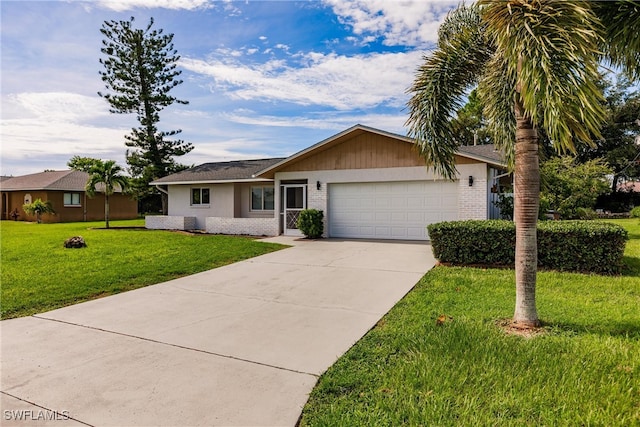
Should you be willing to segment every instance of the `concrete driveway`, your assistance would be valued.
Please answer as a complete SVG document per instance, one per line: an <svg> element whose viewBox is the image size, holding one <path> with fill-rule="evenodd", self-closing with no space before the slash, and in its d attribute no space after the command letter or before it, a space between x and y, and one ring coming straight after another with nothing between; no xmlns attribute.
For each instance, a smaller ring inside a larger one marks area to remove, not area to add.
<svg viewBox="0 0 640 427"><path fill-rule="evenodd" d="M318 377L368 331L434 264L430 248L426 243L323 240L313 241L281 237L266 240L290 244L294 247L191 276L25 318L0 321L0 341L2 425L103 426L294 425Z"/></svg>

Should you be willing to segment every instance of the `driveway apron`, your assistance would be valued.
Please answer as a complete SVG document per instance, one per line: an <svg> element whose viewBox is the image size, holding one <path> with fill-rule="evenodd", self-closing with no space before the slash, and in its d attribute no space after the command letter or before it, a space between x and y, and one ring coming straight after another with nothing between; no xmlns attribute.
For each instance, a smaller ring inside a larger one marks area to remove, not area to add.
<svg viewBox="0 0 640 427"><path fill-rule="evenodd" d="M428 244L417 242L385 242L325 239L313 241L281 237L264 240L290 244L290 248L179 279L29 317L0 321L0 349L2 425L32 426L197 426L295 425L303 407L319 376L357 341L435 264Z"/></svg>

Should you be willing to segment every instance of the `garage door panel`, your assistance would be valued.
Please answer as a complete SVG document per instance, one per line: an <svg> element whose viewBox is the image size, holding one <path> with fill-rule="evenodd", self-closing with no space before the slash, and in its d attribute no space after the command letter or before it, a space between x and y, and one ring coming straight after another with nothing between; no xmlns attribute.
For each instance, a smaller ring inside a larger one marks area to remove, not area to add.
<svg viewBox="0 0 640 427"><path fill-rule="evenodd" d="M394 223L398 223L398 222L402 223L406 223L408 219L408 213L406 212L400 212L395 211L391 212L391 218Z"/></svg>
<svg viewBox="0 0 640 427"><path fill-rule="evenodd" d="M411 211L413 212L407 212L407 213L406 217L408 222L413 223L421 222L419 223L421 223L425 221L425 212L415 212Z"/></svg>
<svg viewBox="0 0 640 427"><path fill-rule="evenodd" d="M394 239L427 239L426 226L430 223L456 219L458 210L457 183L448 181L408 181L410 182L330 184L329 189L329 233L331 237Z"/></svg>

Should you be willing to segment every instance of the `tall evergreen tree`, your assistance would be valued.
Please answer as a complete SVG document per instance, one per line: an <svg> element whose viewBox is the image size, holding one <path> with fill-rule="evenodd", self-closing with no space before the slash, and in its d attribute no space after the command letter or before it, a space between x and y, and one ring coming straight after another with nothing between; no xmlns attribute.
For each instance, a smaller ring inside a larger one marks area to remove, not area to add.
<svg viewBox="0 0 640 427"><path fill-rule="evenodd" d="M105 21L100 30L105 37L101 51L106 57L99 60L104 67L100 74L108 93L97 92L110 103L110 113L125 114L136 113L139 127L133 128L130 134L125 136L126 141L128 170L134 178L133 185L135 194L140 198L158 190L149 188L150 182L184 168L173 159L186 154L193 149L193 145L178 139L166 139L179 134L182 130L159 131L158 126L160 119L160 111L174 103L187 104L188 102L169 95L172 90L184 81L177 79L181 73L176 64L180 57L173 46L173 34L163 34L162 30L152 29L154 22L153 17L145 29L135 29L132 25L134 21L133 17L128 21ZM161 192L163 213L167 214L167 195Z"/></svg>

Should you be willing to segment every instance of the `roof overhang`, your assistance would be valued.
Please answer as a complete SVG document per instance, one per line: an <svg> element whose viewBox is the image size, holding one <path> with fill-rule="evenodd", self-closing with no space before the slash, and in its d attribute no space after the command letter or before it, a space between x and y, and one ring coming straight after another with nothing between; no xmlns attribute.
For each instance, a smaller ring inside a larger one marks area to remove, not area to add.
<svg viewBox="0 0 640 427"><path fill-rule="evenodd" d="M469 153L461 152L457 152L456 155L481 162L489 164L489 165L504 169L508 167L507 163L502 161L498 161L482 156Z"/></svg>
<svg viewBox="0 0 640 427"><path fill-rule="evenodd" d="M259 178L255 178L241 179L219 180L193 180L183 181L161 182L151 182L150 184L155 186L174 185L191 185L214 184L223 184L242 183L265 182L273 182L273 179L263 178Z"/></svg>

